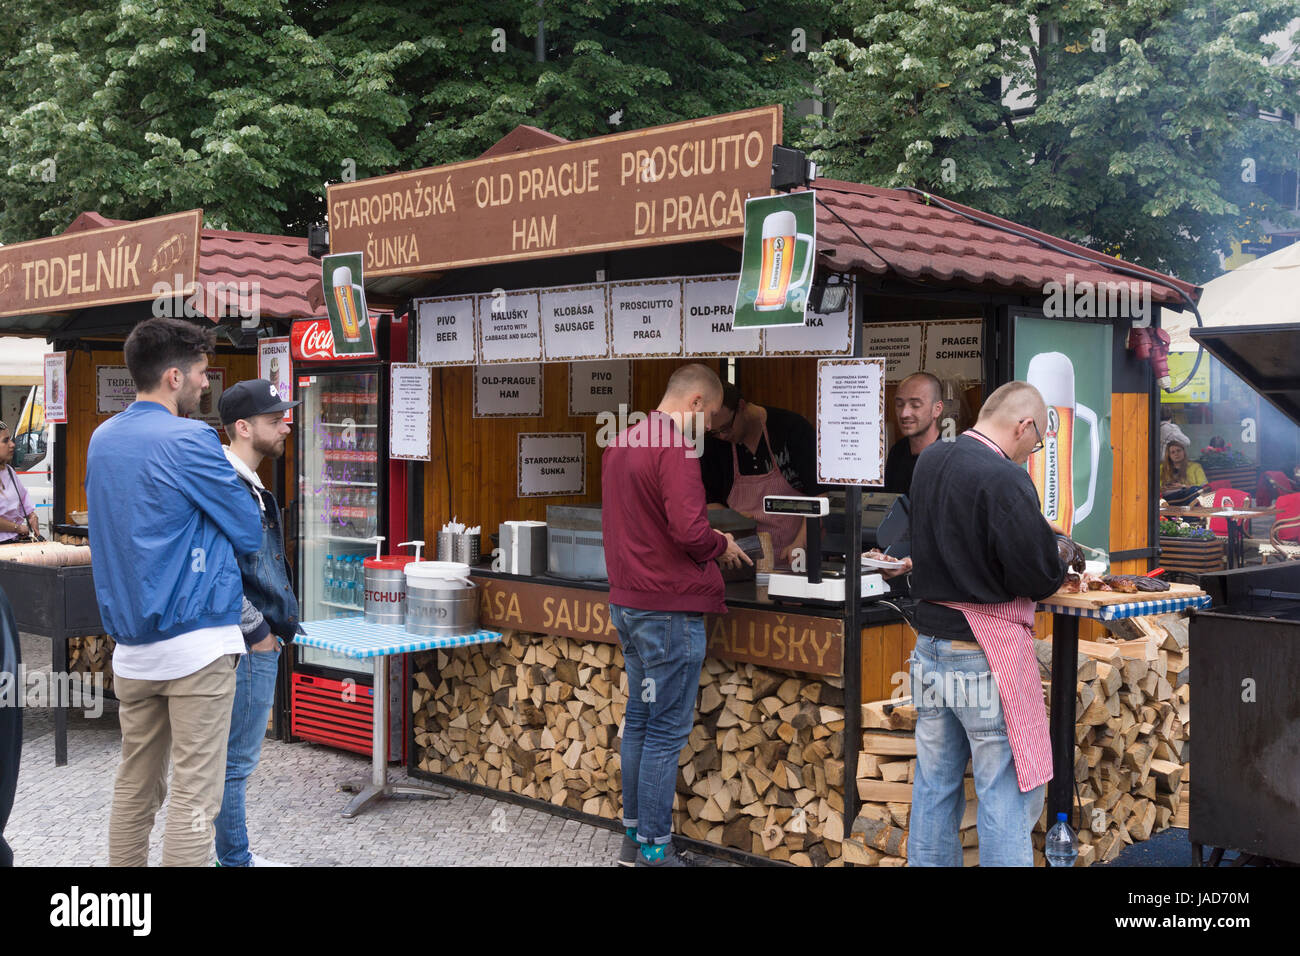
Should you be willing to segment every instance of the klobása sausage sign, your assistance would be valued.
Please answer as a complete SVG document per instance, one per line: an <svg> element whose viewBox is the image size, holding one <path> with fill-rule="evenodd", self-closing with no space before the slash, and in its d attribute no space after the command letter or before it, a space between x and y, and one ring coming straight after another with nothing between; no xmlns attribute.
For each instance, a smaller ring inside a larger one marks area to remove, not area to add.
<svg viewBox="0 0 1300 956"><path fill-rule="evenodd" d="M328 194L331 251L364 251L367 277L373 277L644 245L741 236L746 198L770 194L771 151L781 136L782 109L772 106L444 166L331 185Z"/></svg>

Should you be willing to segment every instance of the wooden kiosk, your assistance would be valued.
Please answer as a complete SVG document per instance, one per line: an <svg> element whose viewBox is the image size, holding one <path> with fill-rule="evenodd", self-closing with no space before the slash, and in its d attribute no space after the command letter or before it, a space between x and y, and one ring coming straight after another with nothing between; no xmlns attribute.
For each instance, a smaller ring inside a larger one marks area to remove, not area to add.
<svg viewBox="0 0 1300 956"><path fill-rule="evenodd" d="M818 358L867 354L887 324L905 334L901 362L914 360L928 330L937 333L930 356L955 351L966 372L952 390L972 416L987 390L1015 377L1017 322L1051 318L1062 295L1049 284L1148 282L1152 321L1163 305L1178 308L1196 288L936 197L822 179L810 183L819 198L817 273L853 281L847 339L838 348L810 329L806 347L721 335L690 287L738 272L744 199L769 193L769 160L782 124L776 107L571 143L523 126L478 160L330 187L331 250L366 250L366 291L408 313L421 341L410 353L434 367L431 455L411 466L410 536L428 539L453 516L488 533L507 519L546 519L546 506L597 502L600 485L598 422L571 404L583 361L628 362L632 409L653 409L672 370L687 359L712 362L757 402L791 409L814 421ZM683 759L676 819L678 832L716 847L805 864L834 863L858 802L853 782L862 703L888 697L903 681L914 637L900 614L881 603L833 609L774 605L752 586L729 586L730 615L711 621L695 729ZM413 774L610 823L619 813L618 731L627 689L603 587L482 570L482 624L509 632L498 647L432 654L415 661ZM1145 572L1155 556L1154 386L1150 368L1125 347L1131 317L1067 311L1062 327L1079 322L1108 328L1107 349L1090 355L1111 383L1098 414L1112 465L1105 498L1112 568ZM586 339L543 334L525 348L513 348L483 313L495 295L524 327L547 329L546 292L604 289L609 304L637 283L658 296L667 286L678 289L681 330L638 351L608 308L605 327ZM520 436L573 435L585 449L580 486L549 496L520 495ZM531 408L491 418L482 396L509 369L537 391ZM941 346L955 332L961 349Z"/></svg>
<svg viewBox="0 0 1300 956"><path fill-rule="evenodd" d="M201 208L140 221L111 220L95 212L84 212L60 235L0 247L0 330L10 334L46 337L56 352L66 353L66 422L54 426L54 511L51 532L65 539L86 539L86 528L70 522L71 513L86 510L84 485L87 447L94 429L134 400L134 389L121 348L134 325L158 314L217 326L218 348L209 365L210 393L206 394L198 416L220 429L217 402L223 387L258 376L258 338L286 334L291 320L319 311L320 263L308 253L307 239L205 229ZM104 634L55 640L54 669L108 671L113 642ZM283 460L264 463L261 476L288 513L293 513L286 496L286 463L291 474L291 443ZM56 710L56 750L62 755L67 713Z"/></svg>

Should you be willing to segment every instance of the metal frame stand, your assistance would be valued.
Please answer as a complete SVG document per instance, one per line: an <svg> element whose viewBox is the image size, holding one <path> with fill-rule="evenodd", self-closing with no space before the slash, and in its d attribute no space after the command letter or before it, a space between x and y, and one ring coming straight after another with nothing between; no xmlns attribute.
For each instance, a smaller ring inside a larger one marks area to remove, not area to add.
<svg viewBox="0 0 1300 956"><path fill-rule="evenodd" d="M1053 765L1053 777L1049 784L1047 803L1049 830L1058 813L1067 813L1067 819L1073 820L1074 757L1075 697L1078 645L1078 617L1053 613L1052 664L1049 727Z"/></svg>
<svg viewBox="0 0 1300 956"><path fill-rule="evenodd" d="M414 783L389 783L387 777L389 739L388 716L388 655L379 655L374 658L374 670L372 748L372 772L370 778L358 778L338 785L340 790L357 794L340 814L345 818L353 818L374 801L398 795L423 798L450 799L454 794L445 787Z"/></svg>

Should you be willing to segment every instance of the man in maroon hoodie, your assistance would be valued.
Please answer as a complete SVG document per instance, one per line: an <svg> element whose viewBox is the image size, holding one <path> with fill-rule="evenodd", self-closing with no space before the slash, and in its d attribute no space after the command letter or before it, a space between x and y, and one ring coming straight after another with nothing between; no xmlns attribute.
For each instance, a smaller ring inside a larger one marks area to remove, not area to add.
<svg viewBox="0 0 1300 956"><path fill-rule="evenodd" d="M704 365L692 364L679 368L670 379L661 403L646 419L622 431L604 451L602 461L602 524L612 617L624 656L629 693L620 753L626 835L620 860L621 865L684 866L681 856L671 851L671 816L680 752L692 727L706 641L703 614L725 614L724 586L719 567L751 562L730 536L711 529L706 516L706 499L698 461L703 434L722 405L722 386L716 374Z"/></svg>

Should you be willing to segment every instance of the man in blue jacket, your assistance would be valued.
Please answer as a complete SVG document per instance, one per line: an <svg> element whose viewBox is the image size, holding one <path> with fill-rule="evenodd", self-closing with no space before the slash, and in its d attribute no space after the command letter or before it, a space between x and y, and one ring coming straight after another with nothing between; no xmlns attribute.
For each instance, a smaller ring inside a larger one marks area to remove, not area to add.
<svg viewBox="0 0 1300 956"><path fill-rule="evenodd" d="M207 865L213 838L213 823L221 804L236 665L246 646L239 626L244 589L236 556L257 552L263 539L259 510L227 460L214 428L185 417L197 411L214 342L214 331L175 319L151 319L136 326L124 345L125 359L137 389L137 401L96 429L89 443L86 480L94 581L102 620L116 640L113 667L123 743L110 816L109 863L114 866L145 865L156 812L166 794L169 757L174 770L162 851L162 865Z"/></svg>
<svg viewBox="0 0 1300 956"><path fill-rule="evenodd" d="M256 471L266 457L281 458L290 429L283 412L301 403L282 400L274 383L264 379L241 382L225 390L219 401L220 418L231 441L224 453L262 515L262 543L257 553L239 558L244 591L241 627L250 651L239 661L228 742L224 794L216 826L217 864L222 867L275 866L279 865L250 851L245 814L246 781L258 764L275 691L281 644L290 642L300 630L298 604L292 588L290 572L286 557L278 503L272 493L264 487Z"/></svg>

